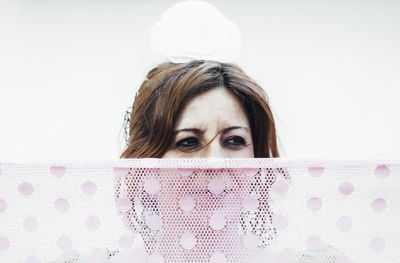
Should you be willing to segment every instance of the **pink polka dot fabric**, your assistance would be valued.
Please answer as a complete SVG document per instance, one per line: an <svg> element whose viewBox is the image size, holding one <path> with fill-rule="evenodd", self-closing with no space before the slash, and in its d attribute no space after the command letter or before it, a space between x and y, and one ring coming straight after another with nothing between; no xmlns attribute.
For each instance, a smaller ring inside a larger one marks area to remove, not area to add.
<svg viewBox="0 0 400 263"><path fill-rule="evenodd" d="M75 162L0 163L0 262L50 262L75 252L80 255L89 255L87 262L107 262L98 251L102 248L118 251L124 260L113 262L208 262L398 262L400 255L400 161L374 160L312 160L272 159L132 159L103 161Z"/></svg>

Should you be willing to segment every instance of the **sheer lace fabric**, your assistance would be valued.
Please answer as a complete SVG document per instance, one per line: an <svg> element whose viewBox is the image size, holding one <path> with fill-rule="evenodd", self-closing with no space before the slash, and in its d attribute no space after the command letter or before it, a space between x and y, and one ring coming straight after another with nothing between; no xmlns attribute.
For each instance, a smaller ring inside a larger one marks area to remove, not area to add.
<svg viewBox="0 0 400 263"><path fill-rule="evenodd" d="M15 262L133 262L170 262L395 262L399 259L400 235L400 205L398 191L400 187L399 162L384 160L310 160L274 159L220 159L200 160L187 159L173 160L145 159L137 160L124 160L83 162L48 162L17 164L0 163L0 261Z"/></svg>

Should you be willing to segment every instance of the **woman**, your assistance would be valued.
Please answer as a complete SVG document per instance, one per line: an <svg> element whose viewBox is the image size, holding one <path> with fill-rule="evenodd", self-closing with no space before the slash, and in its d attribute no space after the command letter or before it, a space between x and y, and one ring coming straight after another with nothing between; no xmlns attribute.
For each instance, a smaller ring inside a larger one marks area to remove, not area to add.
<svg viewBox="0 0 400 263"><path fill-rule="evenodd" d="M233 158L244 157L279 157L274 119L264 90L251 79L237 66L233 64L221 63L215 61L196 60L185 63L163 63L150 71L139 89L132 107L129 124L129 137L127 147L120 158L174 158L178 157L189 158L228 157Z"/></svg>
<svg viewBox="0 0 400 263"><path fill-rule="evenodd" d="M185 63L163 63L150 71L137 93L130 116L128 145L120 158L233 158L278 157L275 126L273 116L263 89L236 65L204 60L195 60ZM154 199L136 189L141 189L139 178L144 172L133 171L125 183L130 200L138 196L151 208L145 215L134 212L125 215L129 226L143 236L146 247L155 247L155 238L152 231L148 231L145 220L139 219L154 214L160 214L160 207L167 207L169 203L175 203L174 186L166 186L171 180L164 182L164 196ZM264 189L259 200L260 208L252 217L252 231L258 233L262 240L261 247L266 247L276 233L272 226L267 196L268 188L275 178L268 176L268 183L260 187ZM187 217L184 221L197 225L205 223L198 218L206 217L206 211L212 209L209 204L210 200L195 193L203 187L198 181L191 181L183 184L191 192L190 196L197 200L197 207L202 207L204 211L197 209L191 219ZM235 214L236 218L240 217L241 198L256 189L244 189L226 197L224 202L213 200L221 206L233 206L239 209ZM198 173L194 178L205 178L210 175ZM240 177L236 171L231 171L230 177ZM261 182L261 174L257 173L257 182ZM164 214L176 212L163 210ZM173 178L174 184L181 179ZM170 244L174 241L164 237ZM243 215L240 223L245 224ZM206 200L199 206L200 200ZM153 248L146 251L151 254ZM242 244L240 240L234 244ZM190 221L194 218L199 221ZM208 231L203 229L198 232ZM170 193L168 189L174 189ZM169 178L175 176L170 174Z"/></svg>

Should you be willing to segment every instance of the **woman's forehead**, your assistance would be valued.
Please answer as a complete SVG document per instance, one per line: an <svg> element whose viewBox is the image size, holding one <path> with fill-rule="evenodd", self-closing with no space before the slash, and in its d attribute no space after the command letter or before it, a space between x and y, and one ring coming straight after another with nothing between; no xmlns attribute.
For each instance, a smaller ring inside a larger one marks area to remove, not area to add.
<svg viewBox="0 0 400 263"><path fill-rule="evenodd" d="M218 126L221 128L225 128L231 126L241 126L248 127L248 120L239 100L230 92L226 89L215 89L204 93L196 97L185 106L177 123L177 129L193 128L193 125L200 129L201 128L206 129L212 126Z"/></svg>

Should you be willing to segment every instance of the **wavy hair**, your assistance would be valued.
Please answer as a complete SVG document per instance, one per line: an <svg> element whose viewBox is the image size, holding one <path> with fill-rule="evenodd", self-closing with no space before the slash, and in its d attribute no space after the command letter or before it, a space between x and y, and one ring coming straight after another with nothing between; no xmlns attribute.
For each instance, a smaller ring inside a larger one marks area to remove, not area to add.
<svg viewBox="0 0 400 263"><path fill-rule="evenodd" d="M119 158L160 158L167 152L173 142L173 131L180 114L189 100L209 90L222 87L227 89L238 98L242 105L249 121L254 147L254 157L258 158L279 157L277 145L276 129L272 112L269 106L268 99L265 91L240 68L234 64L200 60L196 60L185 63L175 63L167 62L159 65L150 71L138 90L130 112L126 112L131 116L125 118L125 126L127 146Z"/></svg>

